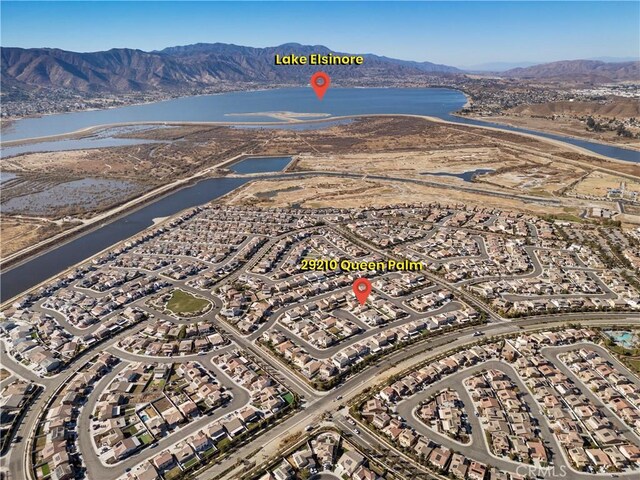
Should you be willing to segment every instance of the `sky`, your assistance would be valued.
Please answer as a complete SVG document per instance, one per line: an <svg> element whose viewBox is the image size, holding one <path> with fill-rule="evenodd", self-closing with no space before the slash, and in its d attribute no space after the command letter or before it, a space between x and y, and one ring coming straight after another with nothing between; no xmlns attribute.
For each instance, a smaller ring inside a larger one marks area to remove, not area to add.
<svg viewBox="0 0 640 480"><path fill-rule="evenodd" d="M640 57L640 1L618 2L506 2L462 1L438 2L202 2L30 2L1 0L0 45L26 48L47 47L83 52L125 47L156 51L169 46L219 42L258 47L273 46L289 42L327 45L331 50L352 53L373 53L406 60L427 61L457 66L470 66L491 62L539 62L604 57Z"/></svg>

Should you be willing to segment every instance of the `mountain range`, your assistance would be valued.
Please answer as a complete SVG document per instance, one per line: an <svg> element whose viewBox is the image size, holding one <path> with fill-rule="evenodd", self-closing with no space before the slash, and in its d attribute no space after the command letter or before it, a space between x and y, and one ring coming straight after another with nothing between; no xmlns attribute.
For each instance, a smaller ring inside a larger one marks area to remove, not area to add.
<svg viewBox="0 0 640 480"><path fill-rule="evenodd" d="M159 51L146 52L134 49L115 49L99 52L81 53L45 48L39 49L1 48L2 84L24 88L67 88L84 92L123 92L190 87L206 87L221 82L306 83L311 74L318 70L318 66L274 66L275 53L302 55L336 53L323 46L312 46L296 44L286 44L276 47L258 48L216 43L172 47ZM342 66L322 66L323 70L337 80L370 76L385 77L431 73L443 74L460 73L457 68L425 62L410 62L367 54L363 65L346 68Z"/></svg>
<svg viewBox="0 0 640 480"><path fill-rule="evenodd" d="M169 90L190 87L198 88L214 86L222 82L257 83L306 84L311 74L319 69L315 66L274 66L274 54L308 55L313 53L347 55L333 51L324 46L314 46L291 43L275 47L257 48L220 43L200 44L172 47L157 51L146 52L141 50L122 48L105 51L85 53L46 48L28 49L9 47L1 47L1 78L4 88L11 87L15 90L28 90L64 88L80 92L95 93L107 92L112 93L142 92L157 89ZM321 67L336 80L361 80L433 75L464 75L464 71L448 65L400 60L366 53L364 65L350 67L336 66ZM581 60L546 64L508 70L499 75L517 78L546 78L568 75L591 76L604 81L638 79L639 62L611 63Z"/></svg>
<svg viewBox="0 0 640 480"><path fill-rule="evenodd" d="M604 82L624 80L640 80L640 62L636 61L611 63L602 61L590 60L574 60L572 61L561 61L525 67L511 69L501 73L501 75L513 78L550 79L561 79L584 80L595 82Z"/></svg>

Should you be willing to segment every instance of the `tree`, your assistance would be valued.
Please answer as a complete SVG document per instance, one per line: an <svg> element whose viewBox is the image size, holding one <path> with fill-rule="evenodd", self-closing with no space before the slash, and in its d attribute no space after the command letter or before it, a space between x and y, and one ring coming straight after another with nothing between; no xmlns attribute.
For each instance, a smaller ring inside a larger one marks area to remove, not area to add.
<svg viewBox="0 0 640 480"><path fill-rule="evenodd" d="M299 478L302 480L306 480L310 478L311 476L311 475L308 469L304 469L299 472Z"/></svg>

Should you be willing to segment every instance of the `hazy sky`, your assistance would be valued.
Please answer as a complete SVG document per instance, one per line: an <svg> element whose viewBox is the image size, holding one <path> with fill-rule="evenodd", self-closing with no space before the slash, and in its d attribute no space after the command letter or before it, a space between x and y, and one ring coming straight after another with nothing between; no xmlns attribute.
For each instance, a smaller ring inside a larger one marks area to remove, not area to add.
<svg viewBox="0 0 640 480"><path fill-rule="evenodd" d="M277 45L288 42L325 45L334 50L355 53L374 53L398 58L466 66L487 62L548 61L609 56L627 57L640 55L640 2L321 2L20 2L2 0L1 5L1 46L52 47L76 51L92 51L123 47L151 50L200 42L221 42L260 47Z"/></svg>

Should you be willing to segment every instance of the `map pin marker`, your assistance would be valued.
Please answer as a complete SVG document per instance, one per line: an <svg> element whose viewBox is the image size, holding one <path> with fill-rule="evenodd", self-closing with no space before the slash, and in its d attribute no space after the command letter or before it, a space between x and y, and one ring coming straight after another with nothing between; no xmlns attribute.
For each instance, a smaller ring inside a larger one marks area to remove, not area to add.
<svg viewBox="0 0 640 480"><path fill-rule="evenodd" d="M324 95L330 84L330 77L325 73L320 71L312 75L311 80L311 85L320 101L322 100Z"/></svg>
<svg viewBox="0 0 640 480"><path fill-rule="evenodd" d="M360 304L363 305L366 301L372 289L372 286L369 280L365 278L359 278L353 282L353 290Z"/></svg>

